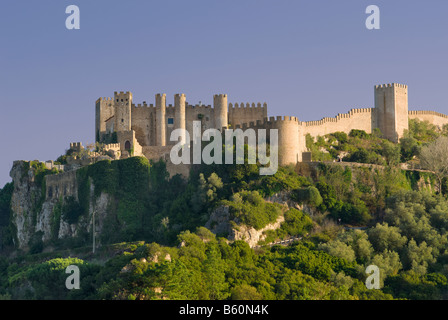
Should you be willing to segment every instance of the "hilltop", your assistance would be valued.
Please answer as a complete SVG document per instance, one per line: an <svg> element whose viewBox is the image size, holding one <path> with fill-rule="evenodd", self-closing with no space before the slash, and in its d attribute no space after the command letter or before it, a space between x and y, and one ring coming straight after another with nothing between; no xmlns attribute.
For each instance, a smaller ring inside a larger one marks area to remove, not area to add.
<svg viewBox="0 0 448 320"><path fill-rule="evenodd" d="M11 171L13 181L0 190L0 226L1 230L0 293L4 298L47 299L358 299L422 299L445 298L448 286L446 256L448 209L446 177L440 185L435 173L423 169L420 157L422 150L447 134L428 123L412 120L400 143L394 144L382 138L380 132L367 133L357 129L347 134L335 133L312 139L307 137L307 146L316 161L281 167L274 176L259 176L259 165L199 165L192 167L188 180L180 175L170 176L163 161L150 161L143 157L101 161L64 173L38 162L17 161ZM82 273L81 290L70 291L65 288L65 268L71 264L79 265ZM366 265L376 264L381 270L381 290L369 290L364 286ZM96 252L92 252L92 221L95 221Z"/></svg>

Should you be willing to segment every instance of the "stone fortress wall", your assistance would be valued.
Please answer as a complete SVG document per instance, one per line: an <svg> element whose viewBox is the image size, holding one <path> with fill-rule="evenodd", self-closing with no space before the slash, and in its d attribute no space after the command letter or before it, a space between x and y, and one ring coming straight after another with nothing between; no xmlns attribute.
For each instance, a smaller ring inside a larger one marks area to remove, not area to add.
<svg viewBox="0 0 448 320"><path fill-rule="evenodd" d="M439 127L441 127L446 124L448 123L448 115L447 115L433 111L409 111L408 115L409 119L418 119L422 121L427 121Z"/></svg>
<svg viewBox="0 0 448 320"><path fill-rule="evenodd" d="M448 123L448 116L434 111L408 111L407 86L399 84L387 84L374 87L375 101L375 108L356 108L331 118L327 117L317 121L301 121L295 116L287 116L267 117L267 103L228 103L226 95L214 95L213 106L200 104L192 105L187 102L184 94L174 95L174 105L166 105L166 97L163 93L156 95L156 105L144 103L136 105L132 103L132 92L115 92L114 98L99 98L95 103L96 116L95 127L97 140L101 141L106 135L116 132L117 142L105 144L103 154L92 153L85 159L71 159L67 165L57 165L50 161L44 163L48 169L57 168L61 173L46 176L46 198L56 202L60 197L77 196L76 168L102 160L103 158L118 159L130 156L144 156L152 160L164 159L171 176L177 174L188 175L191 166L171 164L169 155L171 148L176 142L169 141L170 133L177 128L185 128L192 134L192 121L201 121L202 132L210 128L223 129L254 129L256 134L261 129L266 129L268 143L270 138L270 129L278 129L278 162L279 166L306 161L302 154L307 151L305 140L307 134L316 137L339 131L348 133L353 129L363 130L370 134L377 127L390 140L396 142L408 127L409 118L429 122L441 128ZM81 143L70 143L70 149L79 153L83 148Z"/></svg>
<svg viewBox="0 0 448 320"><path fill-rule="evenodd" d="M172 145L178 142L168 141L172 131L177 128L186 129L192 136L193 128L193 121L201 121L201 132L211 128L222 129L250 128L257 129L278 129L279 145L279 165L302 162L302 153L306 151L305 137L308 133L313 137L321 136L338 131L348 133L353 129L363 130L370 134L375 128L380 129L384 137L394 142L398 142L408 128L409 119L426 120L440 127L448 123L448 116L432 111L408 111L408 89L407 85L393 83L374 86L374 108L356 108L331 118L327 117L317 121L300 121L295 117L268 117L267 103L228 103L228 96L224 94L213 95L213 105L190 105L186 100L185 94L175 94L173 104L166 105L166 94L155 95L155 105L144 103L135 105L132 100L132 92L115 92L113 98L99 98L96 102L96 135L99 141L107 134L117 132L118 140L121 150L125 155L131 148L134 155L143 155L151 159L166 158Z"/></svg>

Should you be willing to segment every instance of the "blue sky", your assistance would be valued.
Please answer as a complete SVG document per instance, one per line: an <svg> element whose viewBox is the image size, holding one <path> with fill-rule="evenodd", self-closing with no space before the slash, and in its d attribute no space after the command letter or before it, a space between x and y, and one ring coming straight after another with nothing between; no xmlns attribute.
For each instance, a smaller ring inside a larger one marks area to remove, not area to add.
<svg viewBox="0 0 448 320"><path fill-rule="evenodd" d="M166 0L162 1L60 0L24 1L3 0L0 10L0 146L0 187L10 180L9 173L13 160L53 160L65 152L71 142L79 141L85 144L94 141L94 103L98 97L112 97L114 91L132 91L135 103L153 103L155 93L167 93L167 103L173 103L174 93L186 93L188 103L211 104L214 93L228 93L230 102L267 102L269 116L292 115L302 120L317 120L327 116L331 117L357 107L373 107L373 88L375 84L396 82L409 85L409 106L411 110L425 109L448 113L446 94L448 63L448 2L444 0L416 1L343 0L339 1L261 0ZM80 30L66 30L65 25L65 7L76 4L81 12ZM370 3L380 7L381 30L367 30L365 9Z"/></svg>

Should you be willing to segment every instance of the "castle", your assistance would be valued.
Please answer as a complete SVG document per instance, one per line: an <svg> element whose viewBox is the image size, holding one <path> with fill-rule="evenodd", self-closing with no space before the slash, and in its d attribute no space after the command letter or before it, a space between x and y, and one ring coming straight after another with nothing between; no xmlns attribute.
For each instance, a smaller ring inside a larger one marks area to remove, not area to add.
<svg viewBox="0 0 448 320"><path fill-rule="evenodd" d="M304 161L307 150L305 140L307 134L316 137L340 131L348 133L353 129L363 130L370 134L376 128L380 129L384 137L397 143L408 127L409 119L426 120L439 127L448 124L448 116L434 111L408 111L408 89L407 85L394 83L374 86L374 108L351 109L348 113L340 114L332 118L324 118L318 121L300 121L296 116L287 116L267 117L267 103L228 103L228 96L224 94L213 95L213 107L209 105L189 105L184 94L174 94L174 105L166 105L166 94L156 94L155 105L145 103L134 105L131 92L115 92L113 98L99 98L96 102L95 134L97 142L107 143L114 142L110 146L120 151L122 156L142 155L150 159L166 158L170 150L177 142L168 140L173 130L179 128L192 132L193 121L201 121L202 132L211 128L220 129L278 129L278 162L280 166Z"/></svg>

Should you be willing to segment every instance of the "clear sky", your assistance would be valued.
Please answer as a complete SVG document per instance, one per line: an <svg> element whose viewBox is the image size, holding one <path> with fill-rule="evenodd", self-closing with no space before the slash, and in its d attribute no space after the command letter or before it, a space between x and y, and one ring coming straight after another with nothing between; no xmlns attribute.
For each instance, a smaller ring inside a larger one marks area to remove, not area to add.
<svg viewBox="0 0 448 320"><path fill-rule="evenodd" d="M94 104L97 98L113 96L113 91L132 91L135 103L154 103L155 93L167 93L167 104L173 103L174 93L186 93L188 103L211 104L214 93L227 93L231 102L267 102L269 116L294 115L305 121L331 117L358 107L373 107L374 84L397 82L409 85L409 109L433 110L448 114L446 91L448 68L448 0L411 1L407 0L326 0L237 0L125 1L103 0L42 0L38 1L2 0L0 18L0 187L10 180L9 173L13 160L54 160L68 148L70 142L81 142L85 145L94 141ZM366 7L375 3L380 9L380 30L369 30L365 27ZM80 8L80 30L67 30L65 8L73 3Z"/></svg>

